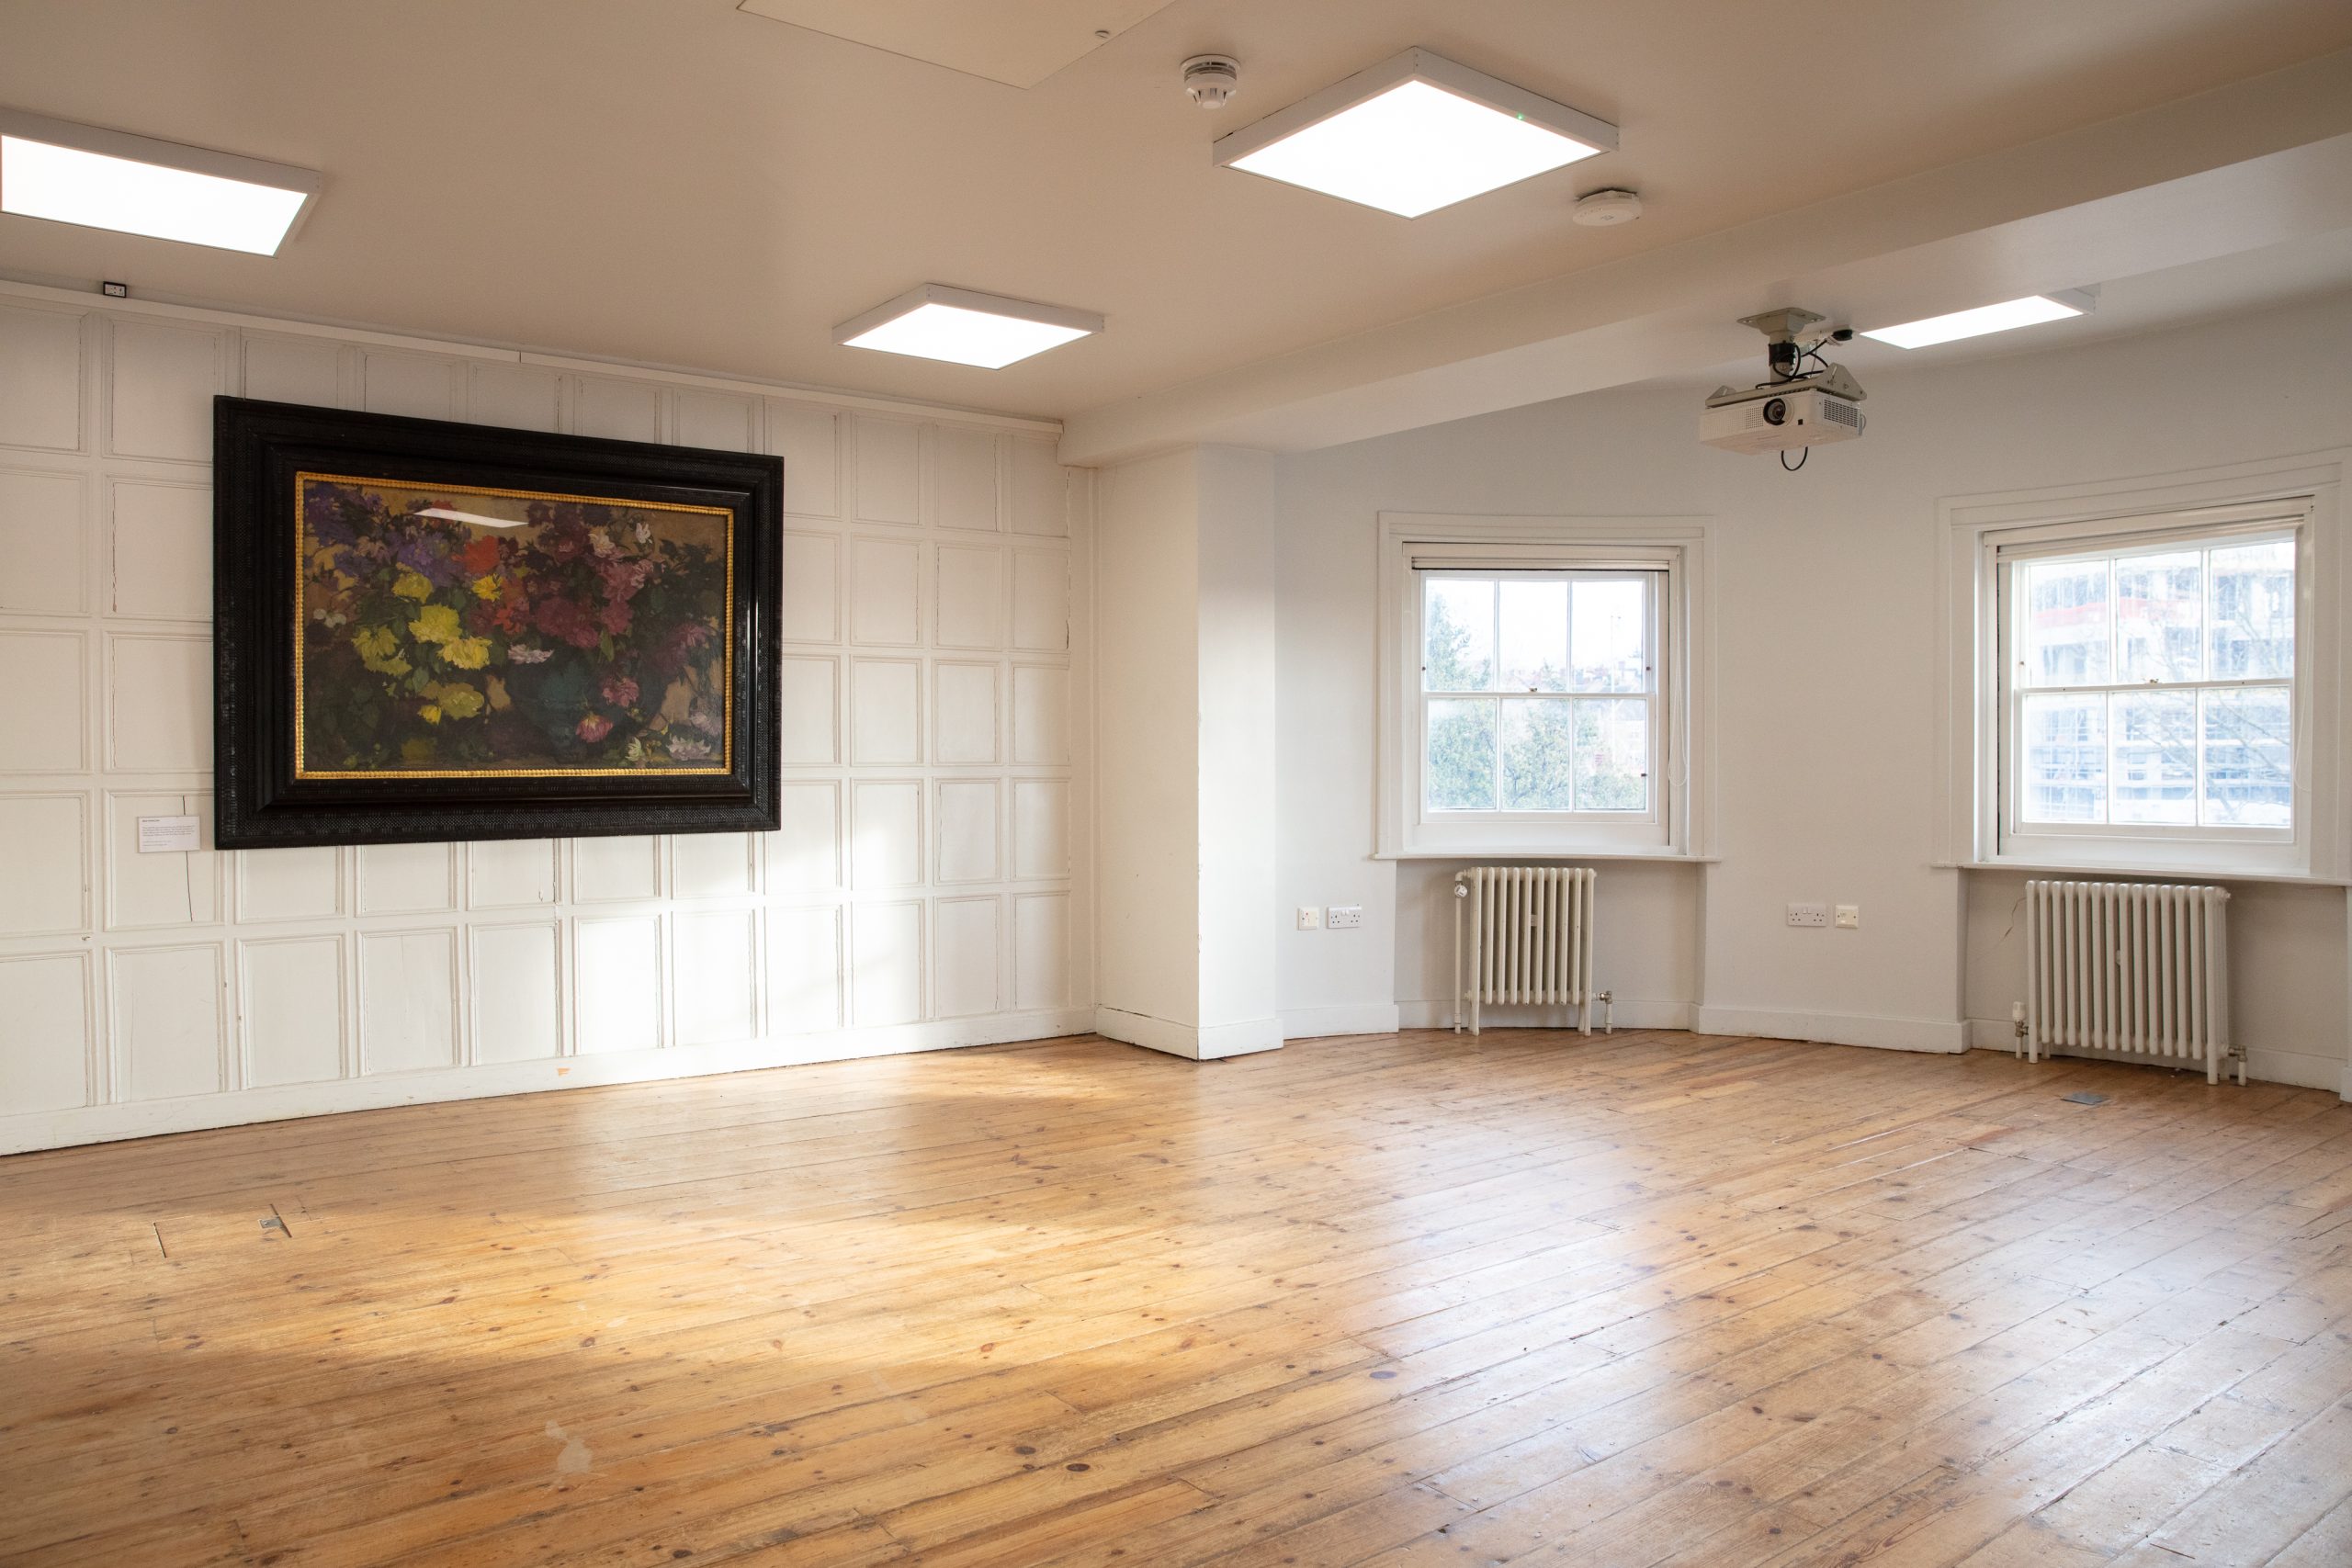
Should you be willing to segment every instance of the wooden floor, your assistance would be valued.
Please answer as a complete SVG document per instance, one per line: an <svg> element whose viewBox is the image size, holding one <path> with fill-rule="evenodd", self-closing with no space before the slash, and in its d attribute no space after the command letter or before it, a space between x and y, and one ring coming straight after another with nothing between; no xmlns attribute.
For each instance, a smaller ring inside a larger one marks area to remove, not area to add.
<svg viewBox="0 0 2352 1568"><path fill-rule="evenodd" d="M0 1561L47 1563L978 1565L1704 1564L2352 1565L2352 1108L2315 1090L2221 1087L2141 1068L1928 1056L1674 1034L1423 1033L1329 1042L1204 1066L1089 1040L346 1115L0 1160Z"/></svg>

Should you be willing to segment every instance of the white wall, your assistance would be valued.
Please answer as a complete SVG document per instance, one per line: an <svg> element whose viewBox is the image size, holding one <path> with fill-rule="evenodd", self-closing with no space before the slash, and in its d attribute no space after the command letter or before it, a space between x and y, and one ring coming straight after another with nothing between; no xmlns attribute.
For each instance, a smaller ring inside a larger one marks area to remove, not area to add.
<svg viewBox="0 0 2352 1568"><path fill-rule="evenodd" d="M1098 729L1100 743L1099 925L1100 1000L1108 1009L1190 1029L1198 1028L1198 469L1193 453L1180 453L1105 471L1098 479L1099 555L1096 587L1100 627Z"/></svg>
<svg viewBox="0 0 2352 1568"><path fill-rule="evenodd" d="M1258 923L1274 895L1277 790L1275 670L1277 599L1271 458L1262 453L1209 446L1199 451L1200 790L1202 1024L1262 1044L1279 1043L1277 954Z"/></svg>
<svg viewBox="0 0 2352 1568"><path fill-rule="evenodd" d="M2347 998L2346 896L2343 888L2240 882L2228 885L2233 1041L2247 1047L2249 1077L2352 1092L2344 1043ZM1964 998L1973 1044L2007 1050L2013 1044L2012 1005L2023 999L2025 874L2018 873L1973 873L1968 875Z"/></svg>
<svg viewBox="0 0 2352 1568"><path fill-rule="evenodd" d="M1594 935L1594 967L1600 985L1612 994L1610 1014L1620 1027L1692 1028L1700 996L1697 966L1701 937L1702 874L1697 866L1602 861L1596 893L1608 911ZM1405 1027L1451 1025L1456 916L1453 877L1458 870L1487 861L1416 860L1397 863L1395 947L1399 1021ZM1578 1021L1577 1009L1484 1007L1481 1020L1505 1026L1522 1024L1567 1025Z"/></svg>
<svg viewBox="0 0 2352 1568"><path fill-rule="evenodd" d="M95 309L79 296L0 288L0 1151L405 1100L442 1099L1071 1032L1091 1025L1090 705L1071 699L1088 682L1089 487L1054 462L1051 428L748 386L160 308ZM138 817L210 812L210 399L217 393L779 454L786 460L784 830L776 833L138 855Z"/></svg>
<svg viewBox="0 0 2352 1568"><path fill-rule="evenodd" d="M1454 863L1374 862L1375 534L1380 511L1716 516L1715 865L1600 866L1605 919L1596 969L1601 985L1645 1004L1692 1003L1699 1027L1951 1049L1984 1008L2007 1020L2006 954L1984 931L1999 889L1973 874L1935 869L1939 498L2154 474L2352 445L2352 296L2167 333L1932 368L1873 369L1868 437L1816 452L1800 473L1699 446L1694 433L1698 391L1641 388L1563 400L1280 460L1280 890L1270 919L1282 952L1281 1002L1291 1032L1316 1032L1401 1002L1407 1023L1442 1017L1453 942L1443 886ZM2340 890L2242 887L2233 914L2256 982L2238 985L2241 1036L2270 1076L2337 1088L2346 1055L2346 902ZM1782 907L1792 899L1860 904L1860 931L1788 930ZM1292 931L1290 906L1363 902L1361 931Z"/></svg>

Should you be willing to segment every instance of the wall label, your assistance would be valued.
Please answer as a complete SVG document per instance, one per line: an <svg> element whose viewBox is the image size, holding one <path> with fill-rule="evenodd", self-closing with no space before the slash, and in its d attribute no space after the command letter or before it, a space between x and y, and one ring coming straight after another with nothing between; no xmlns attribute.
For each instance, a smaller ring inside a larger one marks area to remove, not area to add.
<svg viewBox="0 0 2352 1568"><path fill-rule="evenodd" d="M138 818L138 851L141 854L197 851L201 849L198 817L191 815L177 816L141 817Z"/></svg>

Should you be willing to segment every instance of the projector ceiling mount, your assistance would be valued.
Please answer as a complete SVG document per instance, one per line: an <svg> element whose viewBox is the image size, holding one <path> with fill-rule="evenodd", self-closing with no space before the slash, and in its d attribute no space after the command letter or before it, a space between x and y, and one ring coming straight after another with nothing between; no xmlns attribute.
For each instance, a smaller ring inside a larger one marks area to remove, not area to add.
<svg viewBox="0 0 2352 1568"><path fill-rule="evenodd" d="M1781 452L1858 437L1867 423L1858 406L1867 395L1848 370L1821 357L1822 344L1851 340L1851 329L1826 326L1823 315L1799 308L1783 307L1740 319L1740 323L1762 333L1767 341L1769 379L1745 389L1724 385L1707 399L1701 423L1702 442L1737 453ZM1783 468L1802 468L1804 458L1791 466L1782 456Z"/></svg>

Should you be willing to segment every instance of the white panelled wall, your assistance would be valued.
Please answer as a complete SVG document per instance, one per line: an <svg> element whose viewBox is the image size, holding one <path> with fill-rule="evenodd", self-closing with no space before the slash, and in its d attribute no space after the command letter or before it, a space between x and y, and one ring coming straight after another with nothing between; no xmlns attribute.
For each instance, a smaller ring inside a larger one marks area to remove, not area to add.
<svg viewBox="0 0 2352 1568"><path fill-rule="evenodd" d="M455 345L339 333L166 307L93 308L61 291L0 286L0 1151L335 1110L1051 1035L1092 1026L1087 633L1091 487L1054 460L1052 427ZM777 833L139 854L138 818L211 812L210 404L216 393L781 455L785 458L783 829Z"/></svg>

